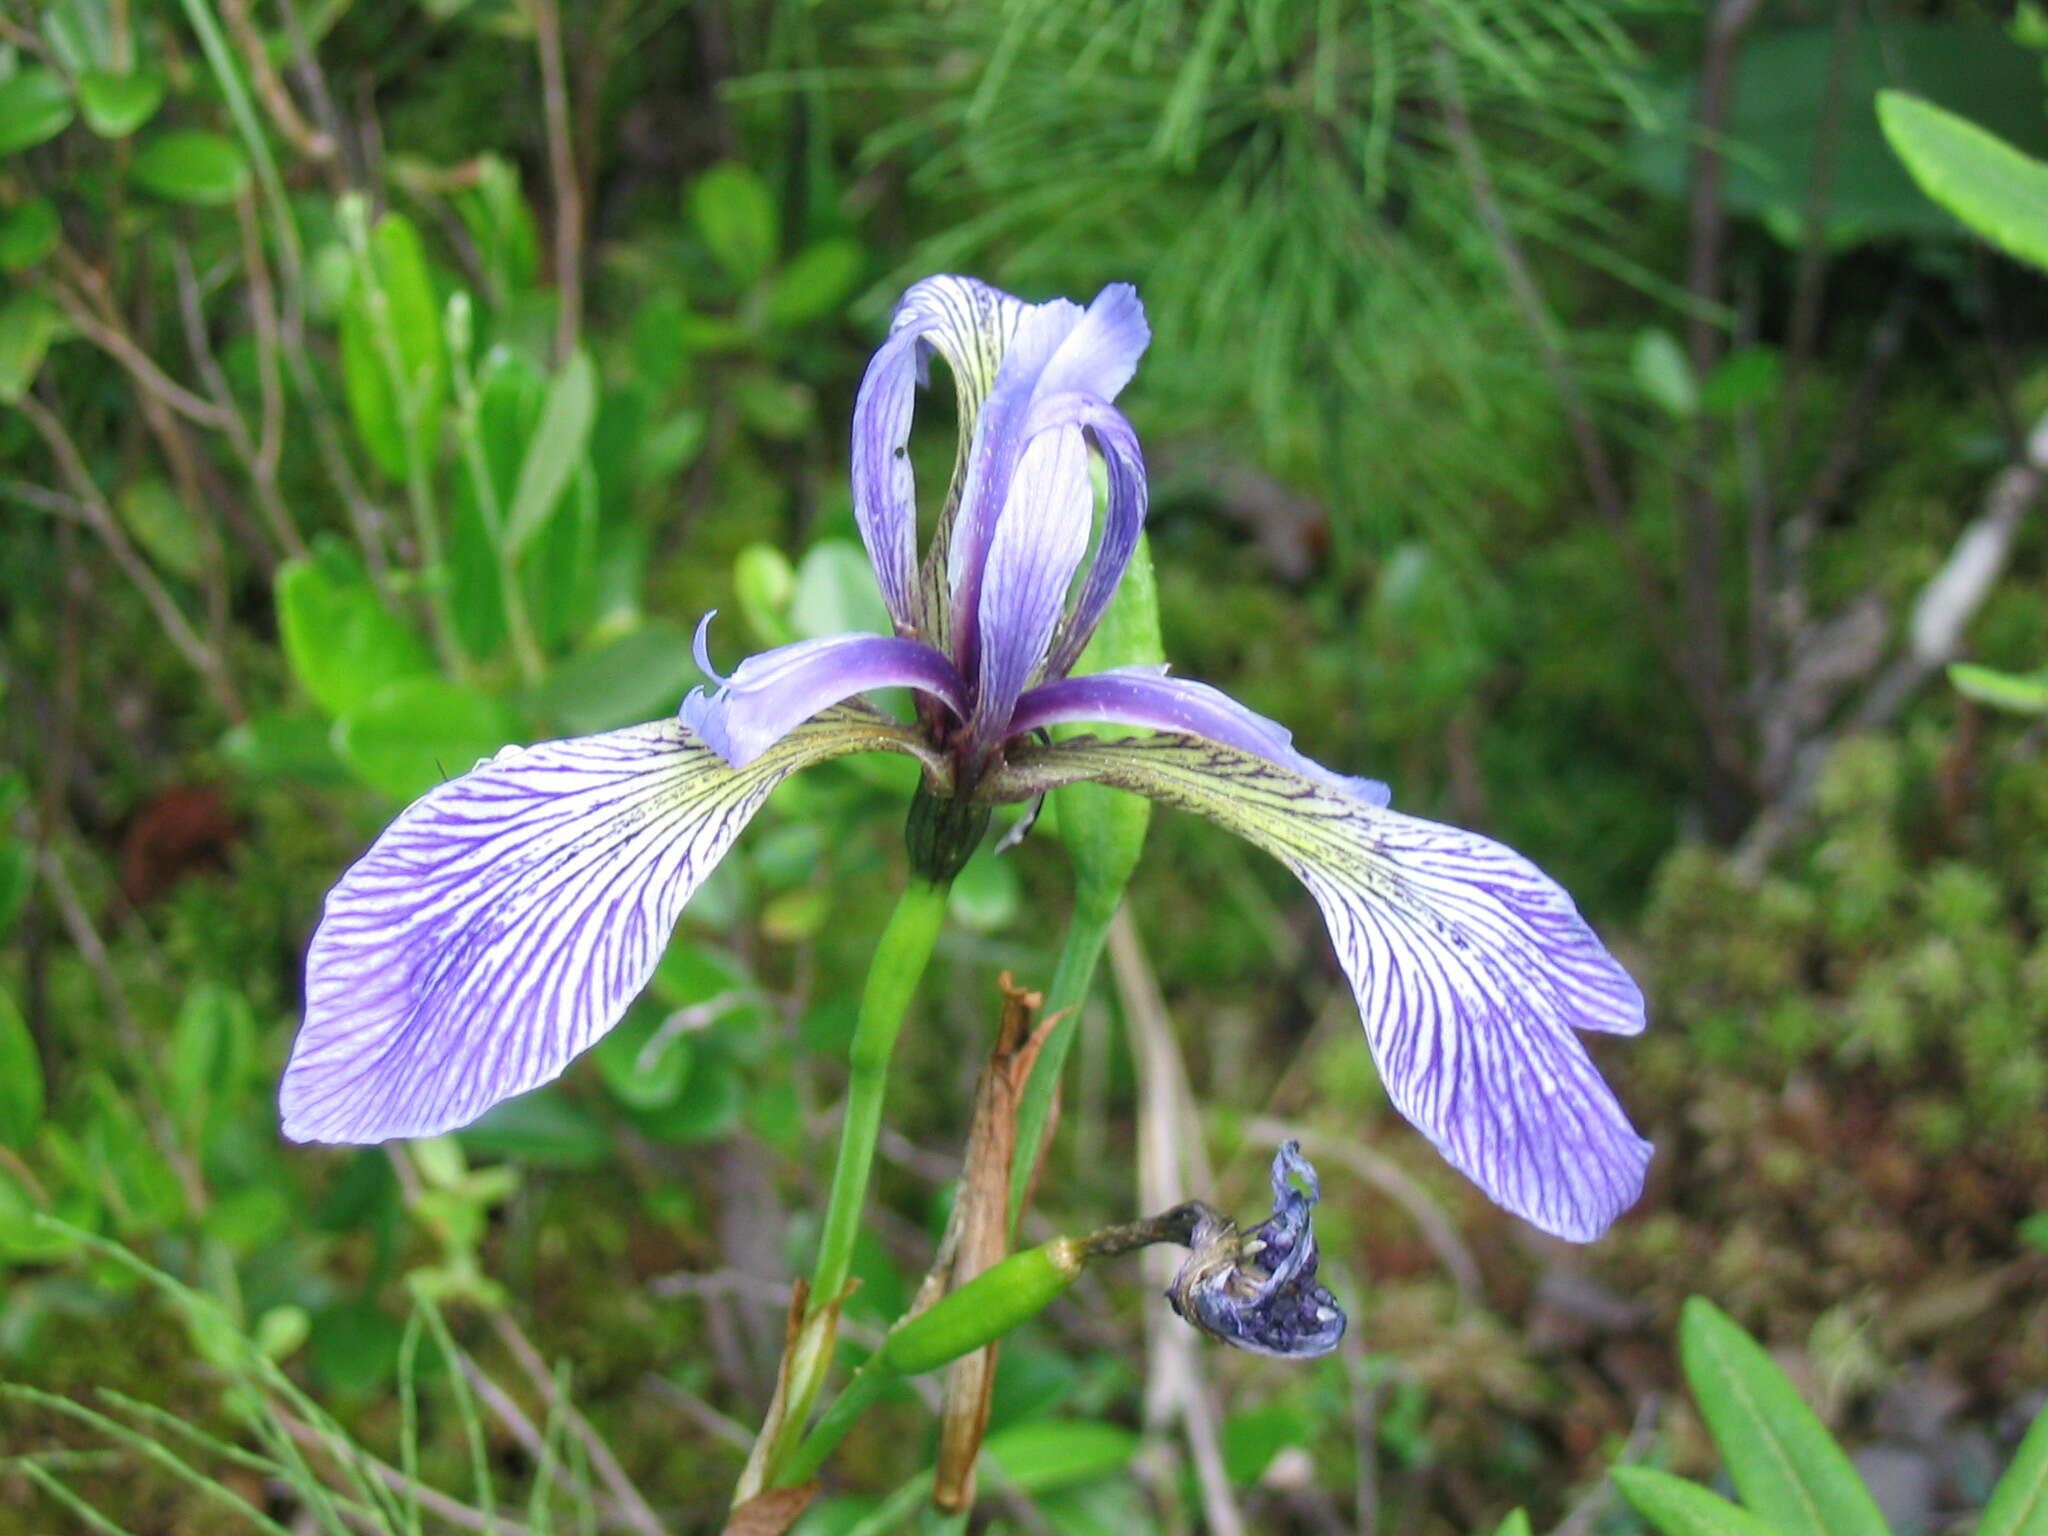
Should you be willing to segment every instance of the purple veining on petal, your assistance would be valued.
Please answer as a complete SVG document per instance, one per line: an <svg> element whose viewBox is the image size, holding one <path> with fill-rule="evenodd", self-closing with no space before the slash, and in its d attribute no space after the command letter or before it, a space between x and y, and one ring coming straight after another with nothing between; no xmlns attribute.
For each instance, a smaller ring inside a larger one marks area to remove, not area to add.
<svg viewBox="0 0 2048 1536"><path fill-rule="evenodd" d="M409 806L331 891L307 961L305 1017L280 1089L284 1132L295 1140L361 1142L437 1134L469 1123L495 1102L548 1081L613 1026L653 970L681 908L776 783L811 758L791 752L773 768L737 775L670 720L595 736L511 749Z"/></svg>
<svg viewBox="0 0 2048 1536"><path fill-rule="evenodd" d="M1252 754L1345 793L1374 808L1387 806L1391 794L1383 782L1339 775L1294 750L1290 731L1209 685L1166 675L1164 667L1129 667L1049 682L1027 692L1019 701L1010 721L1014 736L1056 724L1103 722L1197 737Z"/></svg>
<svg viewBox="0 0 2048 1536"><path fill-rule="evenodd" d="M1483 836L1375 807L1330 782L1227 745L1173 734L1113 743L1069 741L1041 753L1048 764L1065 754L1073 772L1198 812L1267 849L1299 877L1321 909L1393 1104L1499 1204L1556 1235L1580 1242L1596 1237L1639 1197L1650 1153L1576 1036L1579 1029L1630 1035L1645 1026L1643 996L1560 887L1521 855Z"/></svg>
<svg viewBox="0 0 2048 1536"><path fill-rule="evenodd" d="M1039 399L1111 400L1131 375L1150 334L1133 289L1121 283L1104 289L1086 311L1042 305L1023 316L977 424L962 503L951 547L952 610L955 658L965 676L978 676L982 583L997 524L1009 508L1017 465L1035 434L1074 423L1036 411Z"/></svg>
<svg viewBox="0 0 2048 1536"><path fill-rule="evenodd" d="M797 642L745 658L713 695L696 688L684 701L679 712L682 721L735 769L747 766L798 725L829 706L871 689L907 686L937 697L957 714L965 714L964 690L950 659L922 641L862 634L847 634ZM707 656L699 662L709 672Z"/></svg>
<svg viewBox="0 0 2048 1536"><path fill-rule="evenodd" d="M909 628L914 618L916 508L914 479L907 448L913 414L919 338L913 330L891 335L871 359L857 395L852 427L851 472L856 521L891 617L900 630Z"/></svg>
<svg viewBox="0 0 2048 1536"><path fill-rule="evenodd" d="M1089 542L1093 503L1087 445L1078 427L1062 427L1038 435L1021 455L1007 510L993 532L981 595L979 631L982 641L972 721L977 739L990 745L1006 737L1011 712L1030 677L1044 659L1066 604L1067 592Z"/></svg>
<svg viewBox="0 0 2048 1536"><path fill-rule="evenodd" d="M1046 666L1047 677L1063 677L1076 664L1110 604L1133 555L1142 532L1148 505L1148 487L1142 454L1134 431L1124 417L1103 399L1086 396L1062 396L1057 405L1092 434L1106 461L1108 493L1102 532L1095 556L1072 609L1055 639Z"/></svg>

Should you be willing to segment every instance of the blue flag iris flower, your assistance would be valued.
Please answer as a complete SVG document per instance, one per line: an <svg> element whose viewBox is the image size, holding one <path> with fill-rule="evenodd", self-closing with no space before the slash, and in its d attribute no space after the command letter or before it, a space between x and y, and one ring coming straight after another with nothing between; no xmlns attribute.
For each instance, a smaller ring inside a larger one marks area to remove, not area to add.
<svg viewBox="0 0 2048 1536"><path fill-rule="evenodd" d="M1639 1196L1649 1153L1576 1037L1580 1029L1630 1035L1644 1026L1643 997L1561 888L1520 855L1486 837L1391 811L1385 786L1332 773L1293 751L1288 731L1207 686L1149 667L1070 675L1116 591L1142 530L1148 492L1137 436L1114 404L1150 339L1142 307L1129 285L1108 286L1091 304L1027 303L973 280L947 275L911 287L864 376L851 443L855 510L894 631L813 639L749 657L670 720L506 751L425 795L401 814L331 891L308 957L305 1018L281 1087L284 1133L299 1140L359 1143L444 1133L553 1078L615 1025L653 972L682 908L777 784L802 767L859 751L894 751L918 758L934 803L973 807L1028 801L1059 785L1096 781L1206 816L1280 858L1321 907L1393 1104L1498 1203L1550 1232L1592 1239ZM920 560L908 440L916 394L935 352L950 369L958 398L961 450L930 548ZM913 689L917 720L903 724L862 701L871 689ZM1052 742L1043 729L1064 722L1108 728ZM1107 490L1099 516L1091 464L1101 461Z"/></svg>

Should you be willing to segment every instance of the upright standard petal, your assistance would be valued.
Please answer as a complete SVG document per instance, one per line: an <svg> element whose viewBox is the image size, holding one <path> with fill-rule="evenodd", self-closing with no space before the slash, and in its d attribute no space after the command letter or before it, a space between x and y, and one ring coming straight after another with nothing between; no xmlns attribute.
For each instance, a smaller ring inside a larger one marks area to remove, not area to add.
<svg viewBox="0 0 2048 1536"><path fill-rule="evenodd" d="M778 782L801 767L855 751L913 748L909 734L871 712L847 710L800 728L745 771L735 771L674 720L507 751L424 796L399 816L330 893L308 957L305 1014L280 1091L284 1133L295 1140L362 1143L439 1134L468 1124L497 1102L551 1080L613 1026L650 976L685 903Z"/></svg>
<svg viewBox="0 0 2048 1536"><path fill-rule="evenodd" d="M998 522L1009 511L1013 478L1025 448L1042 433L1078 424L1087 402L1107 403L1127 383L1150 336L1140 306L1130 285L1111 285L1084 311L1040 305L1020 317L976 427L956 520L950 532L949 559L954 654L966 672L977 668L982 582Z"/></svg>
<svg viewBox="0 0 2048 1536"><path fill-rule="evenodd" d="M1043 662L1065 606L1068 589L1089 543L1093 504L1087 445L1079 429L1065 426L1035 437L1020 459L1006 511L995 527L979 604L980 651L973 721L979 739L992 744L1006 737L1012 710L1036 668Z"/></svg>
<svg viewBox="0 0 2048 1536"><path fill-rule="evenodd" d="M989 786L1007 797L1083 780L1105 783L1200 813L1273 853L1304 882L1324 914L1393 1104L1498 1203L1549 1232L1578 1242L1593 1239L1638 1198L1650 1154L1574 1034L1578 1028L1632 1034L1644 1026L1643 996L1556 884L1514 851L1481 836L1389 811L1263 756L1181 734L1105 744L1085 738L1013 753L1009 781Z"/></svg>
<svg viewBox="0 0 2048 1536"><path fill-rule="evenodd" d="M678 711L683 722L734 768L744 768L760 757L795 727L827 707L873 689L902 685L936 696L958 715L965 715L965 701L957 674L949 658L920 641L863 634L847 634L793 643L745 658L712 696L694 689ZM714 677L703 650L704 627L699 626L699 665Z"/></svg>
<svg viewBox="0 0 2048 1536"><path fill-rule="evenodd" d="M1086 578L1051 647L1046 670L1048 676L1063 677L1079 659L1113 599L1137 547L1147 513L1149 493L1144 462L1135 433L1126 419L1103 399L1073 396L1056 398L1043 408L1067 416L1089 432L1105 459L1107 496L1101 536Z"/></svg>
<svg viewBox="0 0 2048 1536"><path fill-rule="evenodd" d="M913 331L892 335L870 360L855 402L851 446L851 476L856 523L868 553L887 608L900 633L914 629L920 618L916 589L916 518L914 478L907 447L913 415L919 339Z"/></svg>

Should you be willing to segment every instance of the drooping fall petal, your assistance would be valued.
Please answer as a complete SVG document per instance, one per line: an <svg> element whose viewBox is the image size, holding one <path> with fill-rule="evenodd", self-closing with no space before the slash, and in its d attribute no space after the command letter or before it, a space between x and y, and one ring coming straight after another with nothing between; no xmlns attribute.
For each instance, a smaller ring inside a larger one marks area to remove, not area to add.
<svg viewBox="0 0 2048 1536"><path fill-rule="evenodd" d="M683 906L777 784L803 766L857 751L910 748L906 733L870 712L846 710L799 728L745 770L735 771L675 719L506 751L413 802L330 891L307 961L305 1017L280 1089L284 1133L295 1140L362 1143L434 1135L468 1124L497 1102L551 1080L614 1026L651 974Z"/></svg>

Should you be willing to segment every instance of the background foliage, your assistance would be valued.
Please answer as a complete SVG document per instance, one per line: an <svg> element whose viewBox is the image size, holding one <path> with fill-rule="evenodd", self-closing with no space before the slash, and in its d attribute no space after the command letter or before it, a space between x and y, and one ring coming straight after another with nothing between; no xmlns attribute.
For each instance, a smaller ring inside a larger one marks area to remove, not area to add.
<svg viewBox="0 0 2048 1536"><path fill-rule="evenodd" d="M1575 890L1652 993L1652 1032L1600 1054L1659 1153L1642 1207L1589 1251L1543 1245L1488 1208L1387 1109L1312 909L1281 871L1196 822L1157 817L1036 1200L1047 1232L1123 1218L1148 1202L1127 1171L1166 1147L1224 1204L1255 1204L1272 1141L1294 1129L1324 1168L1326 1262L1356 1321L1347 1353L1308 1370L1186 1352L1145 1283L1090 1282L1004 1352L990 1519L1008 1529L1473 1531L1525 1503L1539 1526L1626 1531L1647 1498L1605 1491L1614 1456L1701 1475L1717 1458L1675 1383L1679 1302L1704 1291L1758 1335L1850 1448L1899 1536L1981 1507L2048 1373L2048 791L2040 723L1954 661L2022 675L2048 655L2042 277L1971 241L1891 154L1872 101L1887 86L1954 108L2028 153L2048 150L2037 12L1727 0L1704 12L1610 0L889 0L886 4L508 0L10 0L0 11L0 1214L0 1376L113 1416L94 1422L33 1393L0 1400L0 1530L62 1528L74 1497L148 1529L218 1529L205 1485L135 1445L175 1446L266 1518L414 1529L385 1472L544 1528L705 1529L724 1506L810 1239L856 983L899 863L900 770L860 761L793 781L697 900L648 997L587 1063L456 1139L394 1155L285 1148L272 1093L296 1018L299 957L327 884L402 801L502 744L659 716L696 680L687 628L716 605L715 651L873 625L879 605L851 532L843 424L892 294L923 271L967 269L1036 296L1138 281L1158 334L1128 402L1149 449L1166 654L1284 721L1319 759L1388 777L1402 806L1497 831ZM937 983L907 1038L853 1315L870 1327L901 1310L942 1213L999 969L1042 982L1067 898L1064 863L1040 838L963 876ZM924 1411L907 1397L848 1446L809 1531L886 1528L930 1451ZM936 476L953 449L945 423L913 442Z"/></svg>

